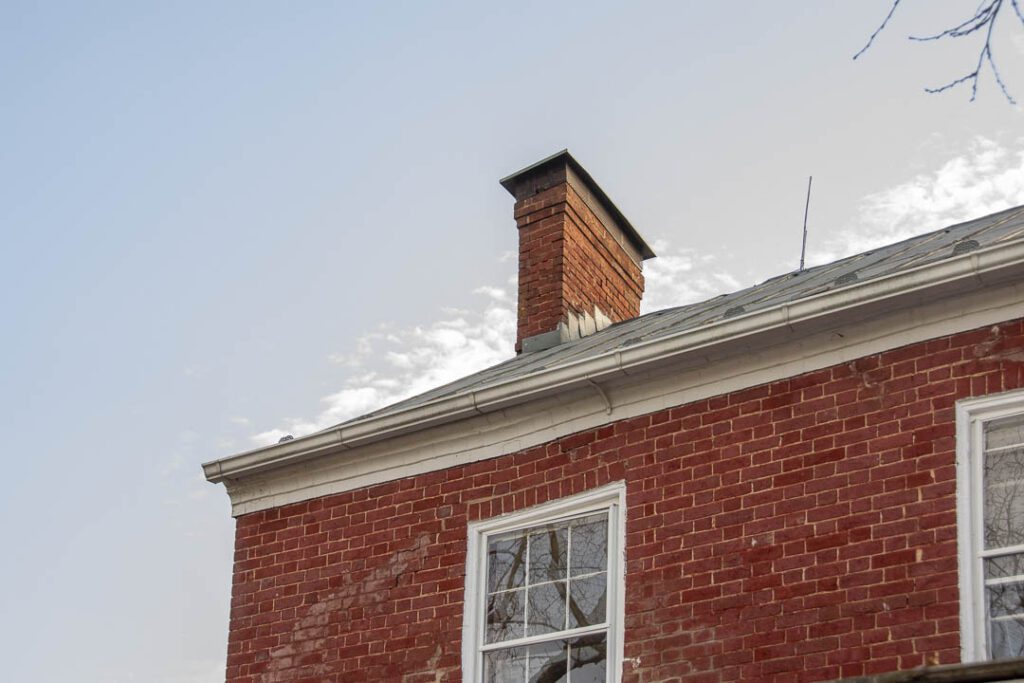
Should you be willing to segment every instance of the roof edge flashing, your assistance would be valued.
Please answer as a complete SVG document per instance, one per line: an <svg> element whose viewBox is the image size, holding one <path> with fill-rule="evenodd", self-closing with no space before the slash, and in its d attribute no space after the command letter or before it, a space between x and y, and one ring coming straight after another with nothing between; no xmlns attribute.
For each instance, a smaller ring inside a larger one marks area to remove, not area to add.
<svg viewBox="0 0 1024 683"><path fill-rule="evenodd" d="M783 326L788 327L916 294L923 297L923 292L979 289L1024 274L1024 240L1015 240L924 265L882 278L868 280L768 308L735 316L695 330L689 330L575 362L424 403L396 413L368 417L279 444L274 444L203 464L207 480L216 483L282 467L331 449L348 448L460 419L469 415L487 413L540 396L574 388L589 381L607 379L615 375L627 375L696 350L706 354L711 348Z"/></svg>
<svg viewBox="0 0 1024 683"><path fill-rule="evenodd" d="M558 152L502 178L498 183L517 200L521 199L521 188L532 180L537 179L553 169L562 166L571 171L564 182L571 182L570 177L574 174L587 190L602 206L632 243L643 260L657 257L655 253L607 194L580 163L572 155L567 148Z"/></svg>

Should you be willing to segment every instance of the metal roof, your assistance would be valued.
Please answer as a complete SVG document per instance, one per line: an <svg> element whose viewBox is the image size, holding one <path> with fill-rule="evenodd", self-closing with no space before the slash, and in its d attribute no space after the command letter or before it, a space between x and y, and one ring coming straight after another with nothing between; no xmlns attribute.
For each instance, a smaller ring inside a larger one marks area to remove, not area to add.
<svg viewBox="0 0 1024 683"><path fill-rule="evenodd" d="M697 303L661 310L612 325L597 333L541 351L526 353L448 384L359 417L355 420L394 413L432 401L628 347L643 342L700 328L728 318L795 301L967 253L976 249L1024 238L1024 205L938 230L822 265L780 275L754 286Z"/></svg>

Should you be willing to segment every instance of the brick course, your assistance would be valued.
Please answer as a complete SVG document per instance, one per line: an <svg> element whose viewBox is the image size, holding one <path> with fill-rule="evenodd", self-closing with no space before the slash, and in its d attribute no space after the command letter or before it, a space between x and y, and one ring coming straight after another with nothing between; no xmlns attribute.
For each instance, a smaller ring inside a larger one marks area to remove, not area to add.
<svg viewBox="0 0 1024 683"><path fill-rule="evenodd" d="M227 673L231 682L312 681L459 681L467 524L625 479L627 484L626 605L624 682L814 681L959 661L959 636L955 497L954 404L957 399L1024 387L1024 324L1018 320L887 351L802 375L603 426L514 454L239 517L237 531Z"/></svg>
<svg viewBox="0 0 1024 683"><path fill-rule="evenodd" d="M563 180L557 184L517 202L515 212L519 235L518 323L516 349L520 350L522 339L553 330L571 314L587 313L593 316L595 305L614 322L635 318L639 312L644 283L640 265L630 257L570 184Z"/></svg>

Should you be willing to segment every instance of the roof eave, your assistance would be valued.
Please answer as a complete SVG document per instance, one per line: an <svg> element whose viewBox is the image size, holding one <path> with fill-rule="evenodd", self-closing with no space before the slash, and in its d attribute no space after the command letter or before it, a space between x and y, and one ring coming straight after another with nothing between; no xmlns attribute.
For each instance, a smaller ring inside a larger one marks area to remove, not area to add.
<svg viewBox="0 0 1024 683"><path fill-rule="evenodd" d="M239 479L327 454L456 421L477 414L483 414L615 376L642 372L698 349L706 356L734 341L779 329L845 314L852 314L891 302L894 307L910 305L928 295L945 296L1007 281L1013 277L1024 277L1024 240L999 244L962 255L720 321L713 324L607 352L603 354L435 400L392 413L358 419L323 431L203 464L206 480L216 483Z"/></svg>

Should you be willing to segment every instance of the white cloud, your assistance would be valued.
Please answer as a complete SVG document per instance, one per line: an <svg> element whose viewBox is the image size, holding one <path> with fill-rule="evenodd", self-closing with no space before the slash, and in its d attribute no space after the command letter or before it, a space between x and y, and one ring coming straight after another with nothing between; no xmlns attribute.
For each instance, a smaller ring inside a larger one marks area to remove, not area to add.
<svg viewBox="0 0 1024 683"><path fill-rule="evenodd" d="M663 241L656 241L653 248L660 256L645 263L644 276L646 281L644 297L642 301L642 313L704 300L722 293L739 289L741 285L734 276L722 268L714 255L701 255L690 249L674 249L670 243Z"/></svg>
<svg viewBox="0 0 1024 683"><path fill-rule="evenodd" d="M482 310L444 308L445 318L432 324L401 329L384 329L364 335L356 340L353 351L328 355L329 362L360 371L349 376L339 390L321 399L324 408L313 418L292 418L283 420L283 425L257 434L251 438L258 446L276 443L285 435L299 436L312 433L455 380L512 357L516 329L516 280L512 276L506 287L482 286L473 291L487 298ZM647 292L643 307L645 311L697 301L740 286L736 279L721 268L714 256L701 256L691 251L672 249L671 245L661 242L655 248L663 255L646 264Z"/></svg>
<svg viewBox="0 0 1024 683"><path fill-rule="evenodd" d="M516 315L507 290L488 286L475 291L487 297L487 302L482 311L448 310L446 318L428 325L371 333L358 339L353 353L333 354L328 360L354 368L373 369L348 378L341 389L323 398L323 409L314 419L286 419L283 426L259 433L252 438L258 445L274 443L287 434L297 436L317 431L452 381L512 357L516 325Z"/></svg>
<svg viewBox="0 0 1024 683"><path fill-rule="evenodd" d="M358 337L353 351L329 354L328 361L354 370L339 390L321 399L324 408L314 418L288 418L281 426L258 433L251 439L258 445L274 444L287 435L300 436L323 429L450 382L510 358L516 333L516 281L514 275L505 286L481 286L473 292L487 298L482 310L443 308L445 318L432 324L401 329L386 328ZM714 256L702 256L688 250L674 250L668 243L662 242L654 246L661 255L645 265L647 285L643 306L644 312L700 300L741 287L736 279L723 269Z"/></svg>
<svg viewBox="0 0 1024 683"><path fill-rule="evenodd" d="M488 301L481 310L443 309L445 318L428 325L397 329L385 326L356 340L353 351L329 355L328 361L355 370L339 390L322 398L323 408L316 417L285 419L282 425L251 437L259 445L274 443L286 435L299 436L323 429L452 381L511 357L516 328L515 277L504 287L485 285L474 290ZM854 224L840 236L808 255L810 264L826 262L1024 202L1024 140L1013 150L985 138L977 138L964 153L946 162L939 169L864 198ZM736 275L727 271L719 256L675 248L664 240L653 245L660 256L645 264L646 291L642 306L642 313L699 301L743 287Z"/></svg>
<svg viewBox="0 0 1024 683"><path fill-rule="evenodd" d="M920 174L906 182L866 197L863 201L854 224L822 248L809 252L808 263L819 264L895 242L949 225L1024 203L1024 141L1018 141L1015 150L983 137L977 137L966 151L946 162L935 171Z"/></svg>
<svg viewBox="0 0 1024 683"><path fill-rule="evenodd" d="M511 301L508 291L502 288L489 286L478 287L474 292L476 294L483 294L488 296L497 301L504 303L508 303Z"/></svg>

